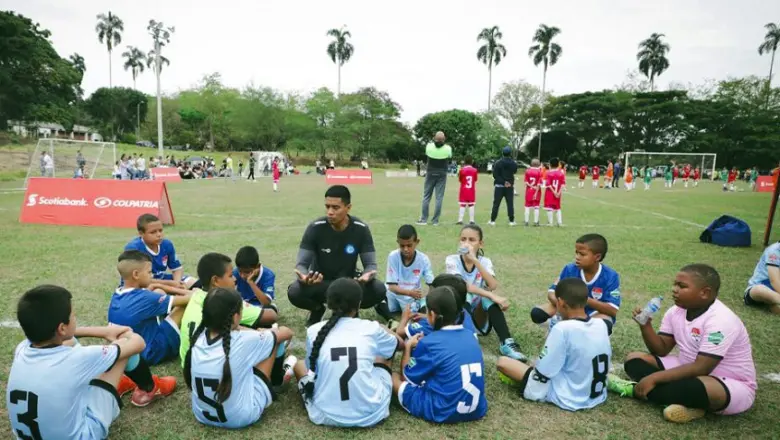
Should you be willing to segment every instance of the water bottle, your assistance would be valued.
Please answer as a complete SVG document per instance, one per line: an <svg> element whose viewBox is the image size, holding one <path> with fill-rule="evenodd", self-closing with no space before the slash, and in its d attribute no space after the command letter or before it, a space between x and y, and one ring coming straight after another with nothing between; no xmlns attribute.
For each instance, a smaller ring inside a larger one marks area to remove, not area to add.
<svg viewBox="0 0 780 440"><path fill-rule="evenodd" d="M413 300L410 305L410 309L412 313L418 313L421 307L420 308L420 304L417 300Z"/></svg>
<svg viewBox="0 0 780 440"><path fill-rule="evenodd" d="M556 324L562 320L562 318L560 314L557 313L549 319L549 329L552 329Z"/></svg>
<svg viewBox="0 0 780 440"><path fill-rule="evenodd" d="M662 296L658 296L651 299L642 310L634 319L641 325L645 325L653 315L659 311L661 307L662 300Z"/></svg>

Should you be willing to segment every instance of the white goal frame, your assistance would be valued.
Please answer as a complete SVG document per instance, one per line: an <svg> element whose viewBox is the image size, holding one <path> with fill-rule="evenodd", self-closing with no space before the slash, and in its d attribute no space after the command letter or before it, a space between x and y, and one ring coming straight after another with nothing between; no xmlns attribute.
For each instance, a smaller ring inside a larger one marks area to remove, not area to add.
<svg viewBox="0 0 780 440"><path fill-rule="evenodd" d="M47 151L52 158L55 164L51 177L57 177L57 170L55 157L56 149L55 147L56 143L70 144L82 146L99 148L97 155L94 160L94 165L90 171L89 178L94 178L95 172L98 168L102 156L107 145L112 149L113 159L109 168L112 169L117 160L116 151L116 144L111 142L101 142L85 141L57 138L47 138L43 139L39 139L33 152L30 157L30 161L24 183L24 188L27 188L28 182L34 171L37 167L37 158L42 151Z"/></svg>
<svg viewBox="0 0 780 440"><path fill-rule="evenodd" d="M630 158L631 155L664 156L702 156L701 168L703 172L704 169L705 157L711 156L713 160L711 171L711 179L714 179L717 161L717 154L713 153L694 153L672 152L656 152L635 151L631 152L625 152L625 168L629 168Z"/></svg>

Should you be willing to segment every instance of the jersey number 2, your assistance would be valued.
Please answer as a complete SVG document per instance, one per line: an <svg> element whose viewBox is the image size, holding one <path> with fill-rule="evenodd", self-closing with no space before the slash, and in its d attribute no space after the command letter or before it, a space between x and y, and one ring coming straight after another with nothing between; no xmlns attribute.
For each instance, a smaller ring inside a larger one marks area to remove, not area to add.
<svg viewBox="0 0 780 440"><path fill-rule="evenodd" d="M606 383L608 370L609 366L608 365L609 357L605 354L600 354L592 359L593 376L593 380L591 384L591 389L590 398L593 399L598 398L604 391Z"/></svg>
<svg viewBox="0 0 780 440"><path fill-rule="evenodd" d="M357 370L357 351L356 347L337 347L331 349L331 360L337 363L342 356L348 356L348 367L339 379L340 395L342 401L346 401L350 399L348 384L350 380Z"/></svg>
<svg viewBox="0 0 780 440"><path fill-rule="evenodd" d="M27 412L16 415L18 422L28 427L31 436L26 435L22 431L17 429L16 433L19 438L23 440L41 440L41 436L38 424L36 420L38 416L38 397L35 393L18 390L13 390L10 392L9 399L11 404L17 404L21 401L27 401Z"/></svg>
<svg viewBox="0 0 780 440"><path fill-rule="evenodd" d="M219 386L219 379L214 379L202 378L196 377L195 380L198 399L217 410L217 416L215 417L208 411L202 411L205 418L213 422L223 423L228 422L224 411L223 405L214 399L207 396L204 389L207 387L211 389L215 392Z"/></svg>
<svg viewBox="0 0 780 440"><path fill-rule="evenodd" d="M477 409L481 392L476 386L471 383L471 376L472 374L478 377L482 377L482 365L479 363L474 363L470 364L461 365L462 389L472 396L472 401L470 405L465 402L458 402L457 411L460 414L469 414L473 412Z"/></svg>

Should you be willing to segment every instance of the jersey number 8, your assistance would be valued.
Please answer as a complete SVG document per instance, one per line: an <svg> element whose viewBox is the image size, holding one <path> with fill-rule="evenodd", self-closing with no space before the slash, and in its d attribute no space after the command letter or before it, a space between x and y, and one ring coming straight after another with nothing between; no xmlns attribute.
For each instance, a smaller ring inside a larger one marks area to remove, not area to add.
<svg viewBox="0 0 780 440"><path fill-rule="evenodd" d="M608 363L610 358L605 354L600 354L592 359L593 376L593 380L591 384L591 389L590 398L593 399L598 398L604 392L607 379L607 375L609 367Z"/></svg>
<svg viewBox="0 0 780 440"><path fill-rule="evenodd" d="M474 363L470 364L461 365L461 369L462 389L472 396L472 401L470 405L465 402L458 402L457 411L460 414L469 414L475 411L478 407L480 395L480 391L476 386L471 383L471 376L472 374L478 377L482 377L482 365L479 363Z"/></svg>

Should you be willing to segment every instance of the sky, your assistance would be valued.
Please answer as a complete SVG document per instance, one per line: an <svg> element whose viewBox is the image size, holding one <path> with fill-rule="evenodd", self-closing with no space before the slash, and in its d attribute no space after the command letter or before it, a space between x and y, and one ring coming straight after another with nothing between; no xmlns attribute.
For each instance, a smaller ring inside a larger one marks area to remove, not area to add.
<svg viewBox="0 0 780 440"><path fill-rule="evenodd" d="M671 67L657 80L661 89L670 83L697 84L709 79L769 74L770 56L760 57L756 51L764 36L766 22L780 22L780 0L550 0L539 2L512 0L398 0L392 1L328 0L0 0L0 9L14 11L30 18L51 31L54 47L63 58L77 51L85 58L87 70L83 84L86 95L109 84L109 59L105 44L99 43L95 29L96 15L110 11L125 22L121 45L113 51L113 85L132 87L131 73L124 70L121 55L129 44L147 52L154 45L145 28L151 18L176 28L163 54L172 61L162 72L162 89L166 95L196 85L204 75L219 71L226 86L241 88L250 84L306 94L322 87L337 88L337 68L326 54L328 29L348 26L355 50L352 60L342 68L342 93L370 85L387 92L403 108L402 120L411 124L427 113L457 108L475 111L486 110L488 98L488 70L476 59L478 33L485 27L500 26L508 56L493 70L493 92L501 83L521 79L541 86L542 70L534 66L527 53L534 31L542 23L560 28L561 60L548 71L548 88L558 95L610 88L622 83L630 70L636 69L637 44L654 32L663 33L671 47L668 57ZM156 92L154 73L148 69L137 81L138 89L150 95Z"/></svg>

